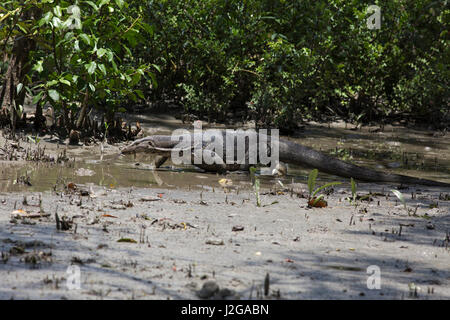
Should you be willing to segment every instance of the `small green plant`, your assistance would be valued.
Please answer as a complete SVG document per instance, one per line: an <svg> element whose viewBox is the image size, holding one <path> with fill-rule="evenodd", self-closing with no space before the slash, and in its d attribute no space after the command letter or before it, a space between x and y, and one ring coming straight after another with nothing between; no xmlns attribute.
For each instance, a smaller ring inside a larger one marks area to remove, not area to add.
<svg viewBox="0 0 450 320"><path fill-rule="evenodd" d="M316 197L317 194L324 189L332 186L341 184L341 182L331 182L324 185L314 190L316 184L316 180L318 175L318 169L313 169L310 173L308 177L308 183L309 197L308 201L309 201L313 200L312 205L313 206L321 199L325 196L322 194Z"/></svg>
<svg viewBox="0 0 450 320"><path fill-rule="evenodd" d="M351 185L352 197L352 201L355 202L357 197L356 189L357 190L355 179L351 178Z"/></svg>
<svg viewBox="0 0 450 320"><path fill-rule="evenodd" d="M362 196L357 194L357 186L356 182L352 177L351 179L351 190L352 196L350 197L345 198L349 203L350 205L354 205L355 207L355 209L359 205L358 201L369 200L370 202L370 198L371 194L362 195Z"/></svg>
<svg viewBox="0 0 450 320"><path fill-rule="evenodd" d="M41 140L38 136L34 136L34 137L29 135L28 137L27 135L27 139L31 142L35 144L38 144Z"/></svg>
<svg viewBox="0 0 450 320"><path fill-rule="evenodd" d="M260 182L259 178L257 178L255 174L257 169L255 167L251 167L250 170L250 174L252 179L254 191L255 191L256 201L257 206L259 207L261 206L260 195Z"/></svg>
<svg viewBox="0 0 450 320"><path fill-rule="evenodd" d="M108 133L109 125L105 120L104 125L105 129L105 133L104 140L106 141Z"/></svg>
<svg viewBox="0 0 450 320"><path fill-rule="evenodd" d="M396 197L400 200L403 205L406 212L409 213L408 209L406 205L406 201L403 194L400 191L392 189L391 192L393 192Z"/></svg>
<svg viewBox="0 0 450 320"><path fill-rule="evenodd" d="M361 129L364 123L362 120L365 115L365 112L364 112L360 114L354 119L354 121L356 124L356 128L360 127L359 128Z"/></svg>
<svg viewBox="0 0 450 320"><path fill-rule="evenodd" d="M351 179L351 189L352 195L351 197L347 197L346 199L349 203L350 205L354 205L356 209L357 203L357 197L358 199L357 192L357 186L355 181L352 177Z"/></svg>
<svg viewBox="0 0 450 320"><path fill-rule="evenodd" d="M391 190L394 194L401 202L403 205L405 212L410 216L418 216L417 213L417 211L419 207L417 204L415 208L408 208L406 204L406 201L404 196L400 191L396 190ZM421 217L427 219L429 218L429 216L425 214L425 215L419 217Z"/></svg>
<svg viewBox="0 0 450 320"><path fill-rule="evenodd" d="M330 152L333 155L344 161L348 161L353 159L353 157L350 152L348 148L347 150L344 146L344 143L338 140L336 149Z"/></svg>

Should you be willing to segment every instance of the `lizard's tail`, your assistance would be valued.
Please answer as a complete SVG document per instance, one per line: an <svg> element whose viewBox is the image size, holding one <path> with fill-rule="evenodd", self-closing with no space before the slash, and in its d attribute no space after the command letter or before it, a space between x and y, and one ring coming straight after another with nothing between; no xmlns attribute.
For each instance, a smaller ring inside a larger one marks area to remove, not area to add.
<svg viewBox="0 0 450 320"><path fill-rule="evenodd" d="M279 149L280 159L281 161L314 168L317 168L319 171L343 177L352 178L364 181L373 182L390 182L408 184L417 184L429 186L433 186L450 187L449 183L442 182L412 177L403 175L386 173L367 168L362 167L342 161L324 154L313 149L299 144L288 141L280 141Z"/></svg>

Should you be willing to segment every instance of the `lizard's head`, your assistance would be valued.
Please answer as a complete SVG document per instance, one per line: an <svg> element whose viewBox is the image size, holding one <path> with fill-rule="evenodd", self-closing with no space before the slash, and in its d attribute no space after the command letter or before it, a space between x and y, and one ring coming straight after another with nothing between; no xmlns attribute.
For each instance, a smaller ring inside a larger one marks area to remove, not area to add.
<svg viewBox="0 0 450 320"><path fill-rule="evenodd" d="M177 141L172 141L170 136L151 135L147 137L136 140L132 143L121 150L121 154L149 153L163 155L167 155L171 152L173 147L176 145Z"/></svg>
<svg viewBox="0 0 450 320"><path fill-rule="evenodd" d="M146 153L158 153L157 149L157 145L155 140L152 136L148 136L150 137L147 137L136 140L132 143L121 150L121 154L125 154Z"/></svg>

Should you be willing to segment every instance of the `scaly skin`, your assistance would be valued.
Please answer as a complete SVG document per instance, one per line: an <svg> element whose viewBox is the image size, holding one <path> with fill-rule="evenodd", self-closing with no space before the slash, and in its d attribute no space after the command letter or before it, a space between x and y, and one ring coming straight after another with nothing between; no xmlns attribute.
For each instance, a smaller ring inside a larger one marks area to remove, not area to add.
<svg viewBox="0 0 450 320"><path fill-rule="evenodd" d="M287 140L279 139L279 161L318 169L319 171L347 178L351 177L358 180L372 182L390 182L404 184L416 184L429 186L450 187L449 183L442 182L402 175L386 173L348 163L329 156L313 149ZM160 165L171 156L171 153L179 142L168 135L153 135L135 141L121 151L122 154L149 153L156 154L162 157L158 162ZM249 166L248 163L244 165L234 164L214 164L208 165L203 163L194 165L208 171L224 172L226 171L247 170ZM186 149L194 150L194 134L191 134L191 147ZM207 143L203 142L203 148L207 147ZM270 137L268 137L268 144L270 147Z"/></svg>

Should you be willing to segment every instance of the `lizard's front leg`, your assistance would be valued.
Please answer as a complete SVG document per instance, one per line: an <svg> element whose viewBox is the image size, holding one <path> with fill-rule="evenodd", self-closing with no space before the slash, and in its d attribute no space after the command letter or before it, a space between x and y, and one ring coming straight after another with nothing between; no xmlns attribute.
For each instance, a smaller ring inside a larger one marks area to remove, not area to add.
<svg viewBox="0 0 450 320"><path fill-rule="evenodd" d="M154 162L154 167L157 168L158 168L165 163L168 159L168 157L167 156L163 156L159 155L155 157Z"/></svg>

